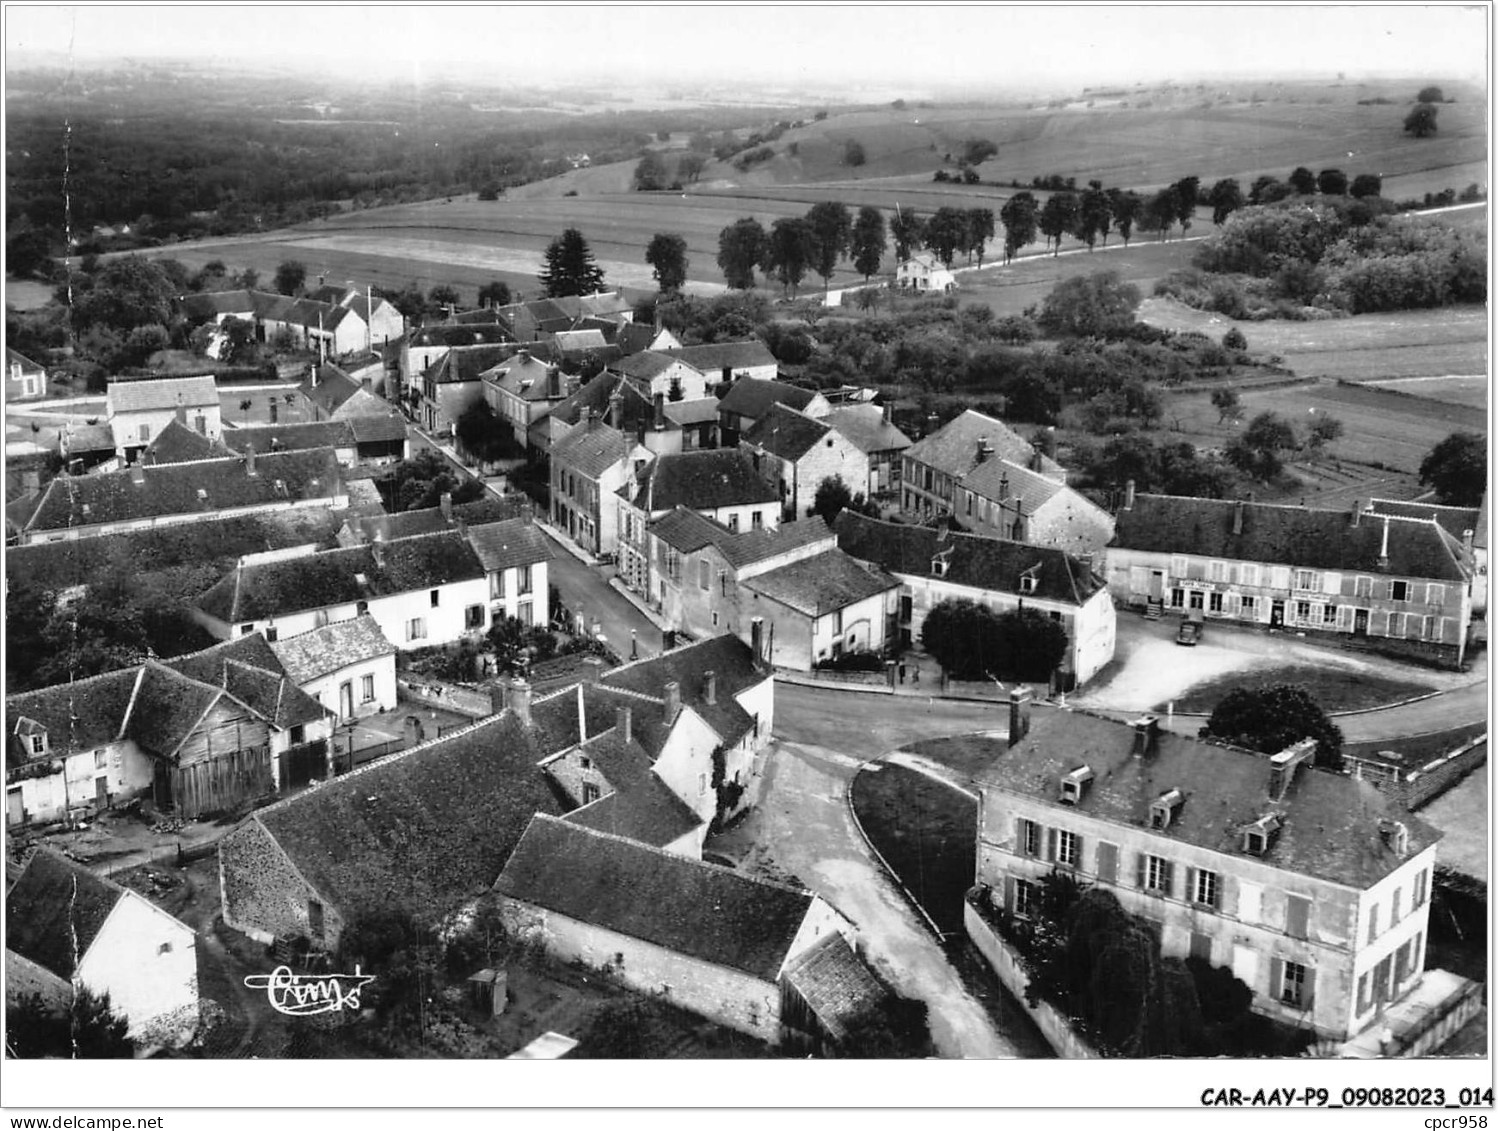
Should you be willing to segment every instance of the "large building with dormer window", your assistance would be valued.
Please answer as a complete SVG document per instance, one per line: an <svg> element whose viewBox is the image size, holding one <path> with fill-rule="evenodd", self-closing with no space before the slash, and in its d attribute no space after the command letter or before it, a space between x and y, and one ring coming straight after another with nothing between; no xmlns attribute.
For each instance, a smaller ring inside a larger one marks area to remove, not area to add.
<svg viewBox="0 0 1498 1131"><path fill-rule="evenodd" d="M1107 550L1106 576L1116 602L1133 606L1155 605L1176 612L1257 625L1367 639L1383 649L1453 665L1463 662L1472 612L1473 557L1465 545L1434 520L1375 515L1356 503L1348 512L1238 501L1137 494L1129 487Z"/></svg>
<svg viewBox="0 0 1498 1131"><path fill-rule="evenodd" d="M1274 757L1169 733L1149 716L1127 723L1075 711L1037 709L1032 722L1027 698L1018 695L1011 705L1010 748L994 739L995 756L979 776L978 879L994 912L1022 917L1034 914L1042 878L1057 869L1114 894L1124 909L1153 927L1163 956L1196 957L1230 970L1253 991L1253 1010L1333 1040L1344 1040L1367 1028L1418 985L1424 968L1432 874L1440 834L1364 781L1312 767L1313 742L1300 743Z"/></svg>

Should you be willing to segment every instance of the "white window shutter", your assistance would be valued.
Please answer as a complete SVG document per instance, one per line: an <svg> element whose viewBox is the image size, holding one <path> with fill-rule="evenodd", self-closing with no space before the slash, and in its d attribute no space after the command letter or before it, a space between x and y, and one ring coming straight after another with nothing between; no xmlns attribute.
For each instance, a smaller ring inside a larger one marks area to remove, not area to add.
<svg viewBox="0 0 1498 1131"><path fill-rule="evenodd" d="M1341 574L1334 572L1326 572L1322 578L1322 592L1332 595L1339 595L1341 591Z"/></svg>

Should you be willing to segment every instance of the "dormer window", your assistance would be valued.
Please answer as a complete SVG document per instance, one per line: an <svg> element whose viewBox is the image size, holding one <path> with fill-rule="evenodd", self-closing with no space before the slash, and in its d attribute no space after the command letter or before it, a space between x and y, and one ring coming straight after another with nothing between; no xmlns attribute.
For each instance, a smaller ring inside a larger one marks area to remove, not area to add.
<svg viewBox="0 0 1498 1131"><path fill-rule="evenodd" d="M1038 584L1038 576L1033 572L1026 572L1020 576L1019 583L1019 592L1022 594L1031 594L1035 592Z"/></svg>
<svg viewBox="0 0 1498 1131"><path fill-rule="evenodd" d="M1172 789L1158 798L1151 804L1150 819L1151 829L1162 830L1168 828L1177 813L1184 802L1184 796L1179 789Z"/></svg>
<svg viewBox="0 0 1498 1131"><path fill-rule="evenodd" d="M1074 805L1080 801L1085 791L1086 784L1093 779L1094 774L1090 767L1084 765L1063 776L1060 785L1060 799L1063 804Z"/></svg>
<svg viewBox="0 0 1498 1131"><path fill-rule="evenodd" d="M950 550L946 550L931 559L931 572L933 576L946 578L950 562Z"/></svg>
<svg viewBox="0 0 1498 1131"><path fill-rule="evenodd" d="M46 736L45 732L40 734L33 734L29 736L29 746L31 756L38 757L45 754L47 745Z"/></svg>
<svg viewBox="0 0 1498 1131"><path fill-rule="evenodd" d="M1281 822L1277 816L1270 815L1259 819L1244 830L1244 851L1251 855L1260 856L1265 855L1273 843Z"/></svg>
<svg viewBox="0 0 1498 1131"><path fill-rule="evenodd" d="M288 491L284 479L276 479L274 482L274 490L277 495L281 497L288 497Z"/></svg>
<svg viewBox="0 0 1498 1131"><path fill-rule="evenodd" d="M1378 822L1380 835L1386 845L1398 856L1402 858L1408 853L1408 827L1404 822L1388 819L1383 819Z"/></svg>
<svg viewBox="0 0 1498 1131"><path fill-rule="evenodd" d="M206 489L199 487L196 492L197 498L201 501L207 501L208 496Z"/></svg>

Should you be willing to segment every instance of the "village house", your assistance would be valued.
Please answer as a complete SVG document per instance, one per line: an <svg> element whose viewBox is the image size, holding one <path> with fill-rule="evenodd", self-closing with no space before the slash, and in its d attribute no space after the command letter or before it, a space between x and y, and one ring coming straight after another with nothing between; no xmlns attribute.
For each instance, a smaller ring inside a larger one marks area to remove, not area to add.
<svg viewBox="0 0 1498 1131"><path fill-rule="evenodd" d="M957 282L953 271L930 253L917 253L904 260L898 265L896 273L896 284L899 289L922 293L949 293L957 290Z"/></svg>
<svg viewBox="0 0 1498 1131"><path fill-rule="evenodd" d="M567 392L560 366L538 360L527 349L521 349L514 356L482 373L483 396L500 421L508 427L517 443L526 447L531 425L545 416L566 398Z"/></svg>
<svg viewBox="0 0 1498 1131"><path fill-rule="evenodd" d="M781 404L816 419L825 418L831 407L823 394L778 381L750 377L733 383L726 393L720 396L719 410L722 444L726 447L736 447L744 434L766 415L774 405Z"/></svg>
<svg viewBox="0 0 1498 1131"><path fill-rule="evenodd" d="M484 569L488 587L490 624L514 617L525 627L549 625L552 615L549 600L549 563L553 557L550 543L534 523L527 509L520 517L467 527L467 536Z"/></svg>
<svg viewBox="0 0 1498 1131"><path fill-rule="evenodd" d="M230 317L252 323L256 341L268 342L283 334L289 335L297 346L314 351L321 360L367 351L400 337L405 332L404 319L390 303L350 288L324 287L314 293L327 298L285 296L267 292L243 290L186 295L178 299L187 317L197 323L211 322L219 326Z"/></svg>
<svg viewBox="0 0 1498 1131"><path fill-rule="evenodd" d="M1075 555L1091 555L1102 550L1112 537L1114 522L1109 513L1067 485L1028 468L994 456L987 446L980 445L979 462L970 472L957 477L953 492L951 519L976 534L1059 549Z"/></svg>
<svg viewBox="0 0 1498 1131"><path fill-rule="evenodd" d="M1025 607L1045 613L1065 627L1069 646L1056 675L1061 689L1070 690L1087 682L1114 658L1116 622L1113 600L1104 581L1087 564L1064 551L923 527L883 522L844 509L835 520L838 547L854 558L877 566L899 579L901 586L898 621L899 647L908 649L920 641L925 619L933 607L946 600L970 599L999 613Z"/></svg>
<svg viewBox="0 0 1498 1131"><path fill-rule="evenodd" d="M445 322L413 328L402 343L398 366L400 392L405 400L419 397L422 374L431 366L440 361L453 348L477 346L492 346L515 342L515 338L506 325L497 323L471 324Z"/></svg>
<svg viewBox="0 0 1498 1131"><path fill-rule="evenodd" d="M114 435L116 453L129 461L172 421L181 419L180 413L187 417L183 422L210 439L217 439L222 430L220 399L213 376L165 377L108 380L106 394L106 417Z"/></svg>
<svg viewBox="0 0 1498 1131"><path fill-rule="evenodd" d="M61 476L51 481L20 535L23 543L59 541L192 522L310 508L337 508L349 505L334 451L322 449L204 460L190 463L151 465L137 463L125 469L82 476Z"/></svg>
<svg viewBox="0 0 1498 1131"><path fill-rule="evenodd" d="M497 308L497 313L509 328L517 341L528 342L542 339L547 335L571 329L578 320L584 318L604 319L617 325L633 322L633 308L619 291L607 291L584 296L561 296L537 299Z"/></svg>
<svg viewBox="0 0 1498 1131"><path fill-rule="evenodd" d="M1157 933L1162 954L1229 968L1253 993L1251 1009L1338 1042L1373 1024L1420 983L1424 968L1432 876L1439 833L1366 783L1310 765L1316 745L1310 739L1272 757L1163 731L1152 715L1127 723L1073 711L1030 711L1027 694L1012 701L1009 746L991 739L995 754L979 774L977 874L992 909L1019 918L1036 913L1042 878L1057 871L1109 892ZM969 915L969 931L990 929Z"/></svg>
<svg viewBox="0 0 1498 1131"><path fill-rule="evenodd" d="M1214 500L1135 493L1129 483L1107 553L1107 580L1117 602L1138 607L1152 605L1185 615L1325 634L1328 639L1366 644L1392 653L1453 666L1464 662L1472 611L1473 560L1464 544L1434 520L1371 515L1359 501L1342 511L1228 500Z"/></svg>
<svg viewBox="0 0 1498 1131"><path fill-rule="evenodd" d="M868 474L865 482L847 484L853 494L861 494L871 500L879 496L888 496L898 500L902 454L911 444L909 438L892 423L890 405L879 406L869 403L850 403L832 407L822 421L841 435L863 455L868 464Z"/></svg>
<svg viewBox="0 0 1498 1131"><path fill-rule="evenodd" d="M691 346L677 346L668 350L669 354L704 374L710 388L714 384L721 386L731 385L742 379L775 380L778 376L778 363L774 355L763 341L756 338L745 341L717 342Z"/></svg>
<svg viewBox="0 0 1498 1131"><path fill-rule="evenodd" d="M219 640L261 631L272 641L368 613L388 639L402 650L449 644L485 633L489 626L489 585L485 568L463 532L453 531L318 552L280 552L242 557L238 566L203 594L190 608L192 616Z"/></svg>
<svg viewBox="0 0 1498 1131"><path fill-rule="evenodd" d="M192 819L205 812L225 810L284 788L282 773L289 758L304 758L301 748L325 741L331 726L326 710L298 688L258 636L164 662L152 660L131 668L8 697L7 826L58 821L106 809L138 796L148 796L158 808Z"/></svg>
<svg viewBox="0 0 1498 1131"><path fill-rule="evenodd" d="M619 326L614 341L622 357L648 350L666 352L681 349L681 343L669 329L642 323L626 322Z"/></svg>
<svg viewBox="0 0 1498 1131"><path fill-rule="evenodd" d="M745 594L741 607L752 623L762 618L766 659L776 667L804 671L848 653L885 654L896 645L900 581L875 567L865 567L839 549L834 549L753 575L741 583Z"/></svg>
<svg viewBox="0 0 1498 1131"><path fill-rule="evenodd" d="M12 1010L21 999L39 995L45 1007L65 1015L77 994L85 989L96 996L108 995L111 1011L127 1021L127 1037L140 1045L180 1043L196 1031L200 1019L195 930L137 893L100 876L49 848L38 848L20 869L6 895L6 1004Z"/></svg>
<svg viewBox="0 0 1498 1131"><path fill-rule="evenodd" d="M596 555L616 553L618 545L618 518L617 492L652 459L650 451L631 437L601 421L594 410L556 443L550 453L551 523L586 552Z"/></svg>
<svg viewBox="0 0 1498 1131"><path fill-rule="evenodd" d="M680 351L670 354L644 351L619 359L610 366L611 371L629 379L651 400L660 394L668 401L691 401L710 395L707 379L703 372L681 358Z"/></svg>
<svg viewBox="0 0 1498 1131"><path fill-rule="evenodd" d="M776 404L741 438L740 447L752 456L755 469L764 481L776 489L783 508L783 518L788 521L811 514L818 489L828 479L839 478L851 493L862 491L870 479L869 456L827 422L814 419L783 404Z"/></svg>
<svg viewBox="0 0 1498 1131"><path fill-rule="evenodd" d="M69 417L59 432L59 451L70 473L81 475L97 467L105 466L115 470L120 465L120 458L117 454L113 429L107 422L96 421L92 423ZM16 460L13 447L8 447L6 453L8 468L21 461Z"/></svg>
<svg viewBox="0 0 1498 1131"><path fill-rule="evenodd" d="M536 816L494 885L505 924L519 939L538 942L557 959L601 969L642 993L649 993L774 1045L785 1038L781 982L796 959L831 936L841 936L850 958L853 926L814 894L545 815Z"/></svg>
<svg viewBox="0 0 1498 1131"><path fill-rule="evenodd" d="M649 382L606 369L554 406L549 416L535 422L527 435L531 447L544 452L554 445L555 440L594 411L614 429L631 436L656 456L717 446L717 400L710 396L671 402L665 392L651 392Z"/></svg>
<svg viewBox="0 0 1498 1131"><path fill-rule="evenodd" d="M958 483L982 463L993 458L1031 470L1060 484L1066 483L1066 473L1056 462L996 419L968 409L942 427L905 450L901 480L902 510L921 521L954 514L957 503Z"/></svg>
<svg viewBox="0 0 1498 1131"><path fill-rule="evenodd" d="M373 617L364 614L349 620L334 622L296 635L280 637L269 645L279 664L302 692L333 713L336 726L397 708L396 647L388 640Z"/></svg>
<svg viewBox="0 0 1498 1131"><path fill-rule="evenodd" d="M410 451L405 419L384 404L379 415L355 415L301 423L243 426L226 428L221 440L231 449L242 454L253 448L259 452L303 450L318 447L333 447L339 463L344 466L380 466L406 459Z"/></svg>
<svg viewBox="0 0 1498 1131"><path fill-rule="evenodd" d="M337 532L337 544L347 547L382 539L388 541L463 527L475 527L521 517L534 507L529 497L519 493L501 497L489 492L469 503L453 503L451 493L445 491L440 497L438 506L404 511L393 514L383 513L350 517Z"/></svg>
<svg viewBox="0 0 1498 1131"><path fill-rule="evenodd" d="M356 429L356 440L362 445L380 440L388 444L393 441L402 445L398 450L404 451L405 433L403 423L390 403L366 389L362 383L338 366L328 363L309 366L307 375L296 389L313 421L348 420Z"/></svg>
<svg viewBox="0 0 1498 1131"><path fill-rule="evenodd" d="M467 410L486 398L483 374L510 358L514 351L513 347L505 345L478 346L449 348L439 360L431 364L421 373L417 388L421 395L416 414L423 427L430 433L445 436L454 434L457 422Z"/></svg>
<svg viewBox="0 0 1498 1131"><path fill-rule="evenodd" d="M6 371L3 402L8 403L19 400L38 398L47 393L47 378L45 367L35 362L13 349L6 347Z"/></svg>
<svg viewBox="0 0 1498 1131"><path fill-rule="evenodd" d="M177 418L168 423L138 455L139 462L146 464L181 463L232 456L236 454L224 437L210 438L188 427L185 422L185 409L179 409Z"/></svg>
<svg viewBox="0 0 1498 1131"><path fill-rule="evenodd" d="M384 298L375 298L368 286L362 292L351 284L342 287L329 284L320 286L306 295L309 300L347 309L353 312L366 327L367 339L363 348L370 350L400 338L406 330L404 317L395 306Z"/></svg>
<svg viewBox="0 0 1498 1131"><path fill-rule="evenodd" d="M731 531L771 528L780 525L775 491L759 478L749 456L740 450L722 449L659 455L653 462L638 466L632 477L620 488L612 502L617 511L618 577L637 593L648 595L654 590L651 571L652 555L648 530L650 523L680 507L719 521Z"/></svg>
<svg viewBox="0 0 1498 1131"><path fill-rule="evenodd" d="M1479 507L1453 507L1415 501L1401 501L1371 498L1367 510L1377 516L1423 519L1437 522L1451 535L1462 542L1474 562L1473 591L1473 616L1484 617L1487 605L1488 528L1486 492Z"/></svg>

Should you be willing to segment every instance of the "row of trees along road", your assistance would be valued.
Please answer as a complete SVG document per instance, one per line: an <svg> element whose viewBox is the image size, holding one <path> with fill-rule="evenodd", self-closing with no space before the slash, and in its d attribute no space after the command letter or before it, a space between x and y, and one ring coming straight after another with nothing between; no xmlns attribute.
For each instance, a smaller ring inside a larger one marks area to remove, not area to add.
<svg viewBox="0 0 1498 1131"><path fill-rule="evenodd" d="M829 201L815 204L804 217L783 217L774 221L768 231L753 217L742 218L720 231L717 262L730 288L747 290L754 286L756 268L779 281L783 288L794 294L809 269L822 276L826 287L840 260L850 259L855 269L867 280L880 270L887 239L885 218L879 209L864 205L855 217L844 204Z"/></svg>

